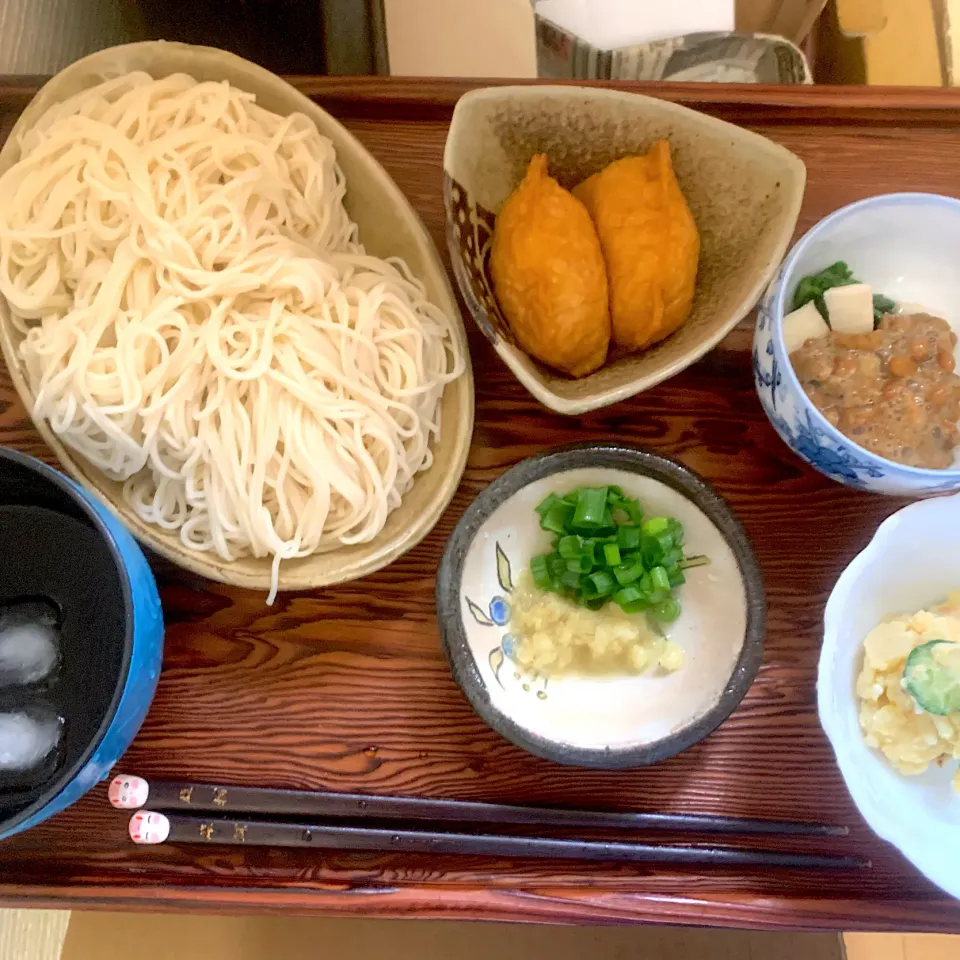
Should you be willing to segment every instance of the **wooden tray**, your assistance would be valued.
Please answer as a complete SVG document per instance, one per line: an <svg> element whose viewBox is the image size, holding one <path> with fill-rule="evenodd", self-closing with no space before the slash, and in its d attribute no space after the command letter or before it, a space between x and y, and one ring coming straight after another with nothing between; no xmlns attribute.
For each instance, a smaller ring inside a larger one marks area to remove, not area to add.
<svg viewBox="0 0 960 960"><path fill-rule="evenodd" d="M610 409L578 419L549 414L516 382L478 333L471 330L477 394L477 424L466 476L453 503L426 542L376 576L314 595L284 596L270 609L261 595L208 584L158 566L168 630L164 669L153 708L122 769L144 776L499 801L819 820L851 824L852 836L819 848L869 855L873 870L847 874L671 869L426 856L322 854L311 851L130 845L124 816L108 807L103 786L49 823L0 845L0 899L58 905L238 911L284 907L297 912L560 921L655 921L742 926L960 931L960 906L935 889L859 821L816 719L814 682L824 602L840 570L902 501L857 493L827 481L801 463L775 435L757 401L750 371L748 322L694 367L658 388ZM769 619L765 665L742 707L708 740L668 763L635 772L578 771L533 758L505 742L478 720L455 685L441 654L434 618L434 576L446 538L471 498L508 466L545 448L575 440L612 438L636 443L676 457L712 480L738 513L753 541L768 585ZM799 231L842 204L885 191L920 190L960 195L960 92L617 85L682 101L753 128L795 151L807 163L809 183ZM440 159L452 105L469 83L348 79L298 81L360 136L411 198L444 252ZM0 376L0 443L49 459L3 372ZM34 89L0 86L0 124L5 130Z"/></svg>

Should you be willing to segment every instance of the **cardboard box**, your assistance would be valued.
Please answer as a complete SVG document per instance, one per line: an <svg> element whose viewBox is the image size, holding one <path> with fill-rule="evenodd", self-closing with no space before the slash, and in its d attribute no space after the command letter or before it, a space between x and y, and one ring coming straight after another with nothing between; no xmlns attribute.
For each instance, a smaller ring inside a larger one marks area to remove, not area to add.
<svg viewBox="0 0 960 960"><path fill-rule="evenodd" d="M570 24L583 19L584 1L571 0L567 22L553 21L548 14L556 4L535 5L538 76L562 79L627 79L779 84L812 82L806 58L796 45L808 35L827 0L736 0L736 4L690 0L649 15L649 42L616 45L587 42L605 33L601 30L575 30ZM627 38L632 24L634 36L642 35L643 17L628 16L629 8L624 8L620 32ZM736 23L737 31L706 32L696 26L700 23ZM675 33L666 37L660 28L668 22ZM611 4L611 17L618 12L617 4Z"/></svg>
<svg viewBox="0 0 960 960"><path fill-rule="evenodd" d="M669 3L638 2L634 0L533 0L536 15L602 51L634 46L696 33L732 33L735 29L735 0L675 0Z"/></svg>
<svg viewBox="0 0 960 960"><path fill-rule="evenodd" d="M940 86L945 80L933 0L832 0L823 16L817 41L815 73L817 81L823 83Z"/></svg>
<svg viewBox="0 0 960 960"><path fill-rule="evenodd" d="M539 77L561 79L626 79L630 80L786 84L813 82L805 56L797 46L780 37L734 33L702 33L610 50L600 50L538 15L536 21L537 51L537 72Z"/></svg>
<svg viewBox="0 0 960 960"><path fill-rule="evenodd" d="M939 14L939 36L944 68L945 82L951 86L960 86L960 0L940 0L935 10L935 14Z"/></svg>
<svg viewBox="0 0 960 960"><path fill-rule="evenodd" d="M523 78L537 76L537 44L533 0L383 0L391 73L398 75ZM801 40L827 0L737 0L726 7L728 23L731 8L738 33L778 33L795 42ZM760 54L760 74L769 78L778 57L786 62L788 75L803 76L808 68L792 51L780 49L769 45L765 60ZM569 72L550 71L546 76L589 77L597 74ZM632 0L653 8L653 0ZM694 64L692 70L695 75L702 65ZM679 7L684 0L673 0L673 6ZM683 57L691 61L689 46Z"/></svg>
<svg viewBox="0 0 960 960"><path fill-rule="evenodd" d="M489 78L535 78L536 67L534 17L530 0L383 0L391 74L406 76L472 77Z"/></svg>
<svg viewBox="0 0 960 960"><path fill-rule="evenodd" d="M813 29L828 0L738 0L736 7L736 29L742 32L775 35L781 36L797 44L802 44Z"/></svg>

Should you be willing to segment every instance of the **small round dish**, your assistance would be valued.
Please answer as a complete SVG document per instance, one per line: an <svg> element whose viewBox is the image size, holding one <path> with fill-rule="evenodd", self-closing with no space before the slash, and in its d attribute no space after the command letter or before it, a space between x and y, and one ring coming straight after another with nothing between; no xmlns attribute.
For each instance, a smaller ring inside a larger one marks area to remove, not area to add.
<svg viewBox="0 0 960 960"><path fill-rule="evenodd" d="M617 445L578 444L522 461L489 485L467 509L447 543L437 577L437 609L442 641L455 678L479 716L506 739L537 756L574 766L615 769L647 765L673 756L710 734L740 704L761 663L766 605L760 572L746 534L728 506L710 485L682 465L652 453ZM511 594L530 557L549 548L550 535L540 529L535 507L549 492L563 493L581 485L616 485L640 501L646 514L674 516L684 524L687 553L709 555L711 564L691 570L678 595L684 611L667 632L685 651L684 667L671 674L654 673L608 676L545 676L526 671L512 658L514 641L509 631Z"/></svg>
<svg viewBox="0 0 960 960"><path fill-rule="evenodd" d="M884 494L919 496L960 490L960 463L947 470L912 467L886 459L861 447L834 427L809 399L794 372L783 341L782 323L799 280L844 260L858 279L896 301L920 304L947 320L960 335L960 265L950 252L960 246L960 199L932 194L904 193L874 196L839 209L818 223L797 242L783 263L759 307L753 347L753 368L757 392L764 410L779 435L797 455L826 476L848 486Z"/></svg>
<svg viewBox="0 0 960 960"><path fill-rule="evenodd" d="M886 616L929 609L945 600L949 592L960 588L960 495L927 500L907 506L882 523L870 543L843 571L830 596L825 610L824 637L818 672L818 709L820 721L834 751L844 781L861 815L876 834L898 848L927 878L955 897L960 897L960 798L949 783L957 767L956 761L933 767L920 776L904 776L892 767L880 752L867 746L859 725L859 705L854 686L863 661L862 644L868 633Z"/></svg>

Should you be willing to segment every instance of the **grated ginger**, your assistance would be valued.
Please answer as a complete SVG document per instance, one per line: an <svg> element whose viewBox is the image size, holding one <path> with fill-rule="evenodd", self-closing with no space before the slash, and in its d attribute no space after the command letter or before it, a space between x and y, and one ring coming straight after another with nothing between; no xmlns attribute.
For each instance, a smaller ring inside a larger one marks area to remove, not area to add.
<svg viewBox="0 0 960 960"><path fill-rule="evenodd" d="M574 672L595 674L640 673L655 667L667 672L676 671L684 665L684 651L679 645L654 632L643 614L627 615L613 602L596 611L584 608L563 597L538 590L526 572L521 576L511 599L510 629L515 638L515 655L517 662L528 669L547 674Z"/></svg>

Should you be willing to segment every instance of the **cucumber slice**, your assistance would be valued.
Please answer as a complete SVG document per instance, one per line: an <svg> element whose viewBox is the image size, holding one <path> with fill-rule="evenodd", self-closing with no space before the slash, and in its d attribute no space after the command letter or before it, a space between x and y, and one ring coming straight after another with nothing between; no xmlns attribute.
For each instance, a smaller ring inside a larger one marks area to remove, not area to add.
<svg viewBox="0 0 960 960"><path fill-rule="evenodd" d="M902 679L902 687L914 700L921 709L931 714L944 716L960 711L960 644L936 638L913 649L907 658Z"/></svg>

